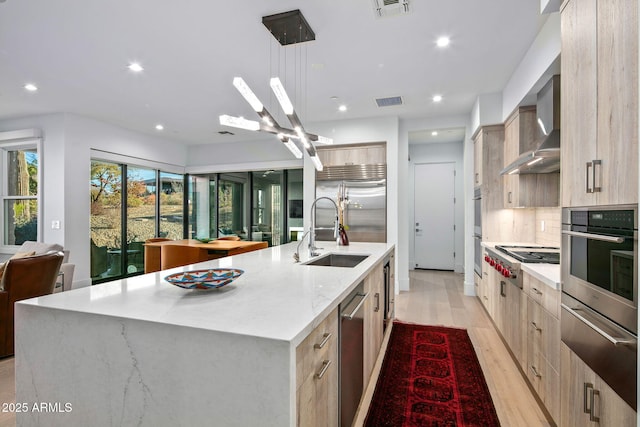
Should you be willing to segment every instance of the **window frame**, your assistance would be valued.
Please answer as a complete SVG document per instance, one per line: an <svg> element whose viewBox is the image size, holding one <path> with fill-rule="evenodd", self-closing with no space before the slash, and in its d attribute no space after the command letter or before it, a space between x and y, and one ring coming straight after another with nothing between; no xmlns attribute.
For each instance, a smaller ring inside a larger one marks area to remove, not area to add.
<svg viewBox="0 0 640 427"><path fill-rule="evenodd" d="M12 253L21 245L10 245L5 243L5 228L7 218L5 216L5 202L15 200L36 200L37 205L36 216L37 214L36 241L42 241L43 233L43 170L42 139L37 137L22 139L8 139L4 140L0 139L0 161L2 162L0 166L1 171L0 176L0 221L2 224L0 231L0 247L7 249ZM10 196L8 188L9 177L8 174L8 160L10 151L18 151L26 149L35 149L38 160L37 183L37 196Z"/></svg>

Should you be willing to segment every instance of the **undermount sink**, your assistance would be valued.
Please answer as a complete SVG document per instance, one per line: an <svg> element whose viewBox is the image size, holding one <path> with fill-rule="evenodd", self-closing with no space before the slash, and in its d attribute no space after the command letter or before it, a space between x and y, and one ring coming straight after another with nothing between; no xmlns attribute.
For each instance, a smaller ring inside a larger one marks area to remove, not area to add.
<svg viewBox="0 0 640 427"><path fill-rule="evenodd" d="M367 258L369 255L338 254L334 253L329 253L324 255L310 261L303 263L305 265L320 266L343 267L353 268Z"/></svg>

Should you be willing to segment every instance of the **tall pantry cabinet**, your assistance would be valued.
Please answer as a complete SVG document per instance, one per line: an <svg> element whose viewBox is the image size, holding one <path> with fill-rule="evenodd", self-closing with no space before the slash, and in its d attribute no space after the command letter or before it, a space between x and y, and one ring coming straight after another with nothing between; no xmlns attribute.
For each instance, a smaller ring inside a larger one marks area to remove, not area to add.
<svg viewBox="0 0 640 427"><path fill-rule="evenodd" d="M561 64L561 179L562 207L568 207L631 204L638 204L638 4L636 0L565 0L561 8L562 59ZM636 426L636 412L628 405L572 351L563 343L561 347L560 413L562 426Z"/></svg>
<svg viewBox="0 0 640 427"><path fill-rule="evenodd" d="M638 203L638 17L637 2L632 0L566 0L561 11L562 54L561 69L561 130L562 207L580 206L628 204Z"/></svg>

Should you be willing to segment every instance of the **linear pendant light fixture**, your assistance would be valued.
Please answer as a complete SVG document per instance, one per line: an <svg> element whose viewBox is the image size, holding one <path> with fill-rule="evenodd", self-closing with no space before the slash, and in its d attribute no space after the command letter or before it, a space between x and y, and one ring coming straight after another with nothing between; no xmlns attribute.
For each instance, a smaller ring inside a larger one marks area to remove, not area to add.
<svg viewBox="0 0 640 427"><path fill-rule="evenodd" d="M306 132L295 111L292 103L279 77L270 78L270 86L281 108L294 129L289 129L281 127L241 77L236 77L232 80L234 86L259 116L261 121L253 121L238 117L223 115L219 117L221 125L229 126L248 130L269 132L276 135L298 160L304 156L296 141L300 142L318 171L322 171L323 167L313 143L333 144L333 139ZM315 35L299 10L296 10L263 17L262 22L281 45L286 45L315 40Z"/></svg>

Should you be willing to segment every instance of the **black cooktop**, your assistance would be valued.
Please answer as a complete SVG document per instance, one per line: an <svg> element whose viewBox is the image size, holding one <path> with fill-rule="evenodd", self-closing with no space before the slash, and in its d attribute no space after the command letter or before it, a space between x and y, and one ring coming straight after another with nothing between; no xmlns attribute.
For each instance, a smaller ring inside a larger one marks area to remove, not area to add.
<svg viewBox="0 0 640 427"><path fill-rule="evenodd" d="M556 247L546 247L524 246L496 245L495 248L523 263L539 263L560 264L560 249Z"/></svg>

